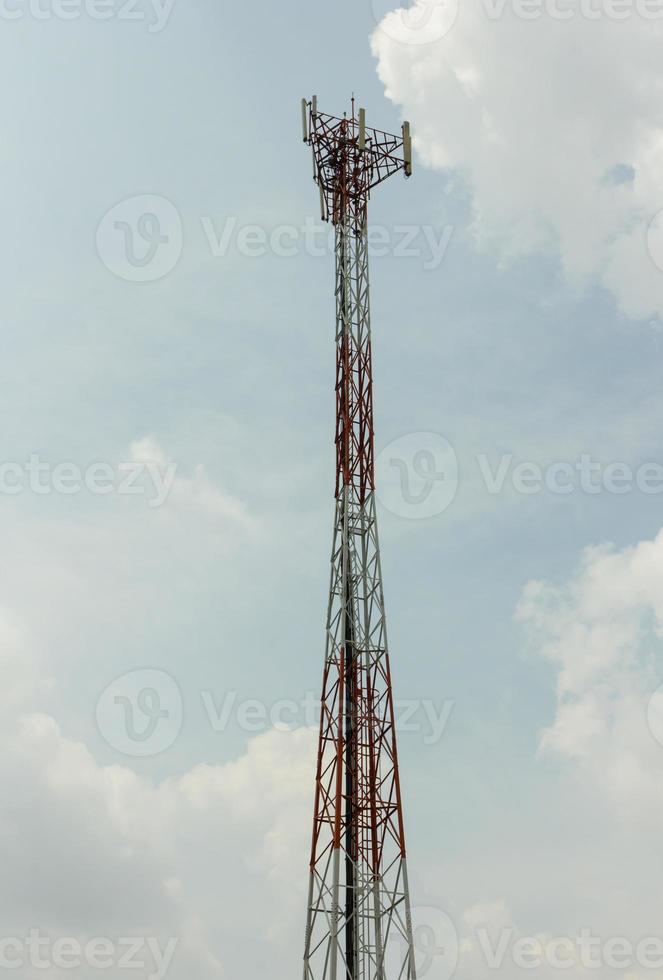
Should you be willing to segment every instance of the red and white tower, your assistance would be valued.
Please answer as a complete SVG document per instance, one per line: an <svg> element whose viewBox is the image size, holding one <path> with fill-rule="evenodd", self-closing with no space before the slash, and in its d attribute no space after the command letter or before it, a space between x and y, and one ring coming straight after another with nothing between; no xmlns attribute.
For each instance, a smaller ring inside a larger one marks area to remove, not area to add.
<svg viewBox="0 0 663 980"><path fill-rule="evenodd" d="M370 190L399 170L411 176L412 153L409 123L398 137L367 127L364 109L356 117L353 99L351 118L338 118L319 111L316 98L301 103L304 139L313 149L314 178L319 187L323 220L331 220L336 230L336 504L316 786L303 980L416 980L403 817L376 512L367 211Z"/></svg>

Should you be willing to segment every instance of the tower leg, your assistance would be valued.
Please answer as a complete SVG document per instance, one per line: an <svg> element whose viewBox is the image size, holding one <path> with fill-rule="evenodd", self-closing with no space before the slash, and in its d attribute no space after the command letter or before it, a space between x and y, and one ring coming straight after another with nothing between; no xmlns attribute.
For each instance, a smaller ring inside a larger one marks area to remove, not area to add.
<svg viewBox="0 0 663 980"><path fill-rule="evenodd" d="M332 552L325 666L319 744L304 980L416 980L395 725L375 502L371 344L367 232L365 218L349 215L337 224L336 247L337 348L336 425L337 472L336 513ZM384 946L393 942L393 947L405 950L398 965L388 966Z"/></svg>

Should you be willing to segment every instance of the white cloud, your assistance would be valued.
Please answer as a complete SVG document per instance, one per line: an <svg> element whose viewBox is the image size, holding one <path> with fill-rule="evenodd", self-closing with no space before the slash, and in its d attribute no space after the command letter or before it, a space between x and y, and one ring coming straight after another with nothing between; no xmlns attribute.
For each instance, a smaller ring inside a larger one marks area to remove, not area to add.
<svg viewBox="0 0 663 980"><path fill-rule="evenodd" d="M71 937L84 944L94 937L155 937L164 949L169 939L179 940L170 975L205 979L246 972L259 976L266 956L278 965L300 938L306 880L306 835L309 829L315 732L271 732L252 741L243 757L227 765L196 767L182 777L155 783L122 765L100 766L83 743L64 737L54 717L32 710L33 697L17 695L0 734L0 779L4 788L0 819L0 862L3 868L3 888L0 892L1 938L26 936L31 928L53 938ZM60 976L56 968L34 972L46 980ZM2 648L17 646L14 636L3 636Z"/></svg>
<svg viewBox="0 0 663 980"><path fill-rule="evenodd" d="M663 312L663 277L648 251L648 228L663 206L663 133L660 122L663 70L659 55L663 32L661 21L646 20L632 12L628 20L588 19L580 13L587 5L575 0L559 5L574 12L570 20L557 20L543 9L538 19L526 20L515 16L513 3L506 3L500 17L490 12L501 6L487 0L463 0L455 20L443 16L448 3L419 2L421 28L416 32L401 11L388 14L373 36L373 48L388 97L403 107L404 115L412 120L416 149L428 167L457 169L466 176L473 198L473 230L479 243L505 258L539 249L558 248L566 274L575 284L598 280L612 290L624 311L635 318ZM663 242L657 232L650 238L653 252L663 267ZM430 44L412 43L430 37Z"/></svg>
<svg viewBox="0 0 663 980"><path fill-rule="evenodd" d="M11 611L4 606L0 606L0 672L3 678L3 682L0 688L0 725L12 720L14 711L20 706L24 706L48 695L54 685L53 679L39 666L29 638Z"/></svg>
<svg viewBox="0 0 663 980"><path fill-rule="evenodd" d="M577 576L561 587L532 581L526 588L517 615L529 629L539 653L553 664L557 673L557 707L554 722L542 735L541 748L573 763L582 779L607 797L612 811L620 815L647 821L663 802L663 749L649 726L658 719L647 712L651 697L663 679L663 531L654 539L620 551L608 546L586 549Z"/></svg>
<svg viewBox="0 0 663 980"><path fill-rule="evenodd" d="M564 934L539 931L528 934L518 927L506 902L502 900L479 903L464 913L459 934L459 963L456 975L459 980L486 980L530 973L537 977L551 980L561 974L573 980L587 980L591 977L608 978L619 968L619 975L631 980L649 976L660 978L661 950L660 940L652 950L641 938L630 940L623 936L612 936L587 925Z"/></svg>
<svg viewBox="0 0 663 980"><path fill-rule="evenodd" d="M203 465L197 463L192 476L187 477L179 473L177 465L152 437L144 437L133 442L130 447L130 457L133 462L145 464L151 472L155 471L161 478L163 502L168 503L177 510L226 521L244 531L254 528L256 523L249 513L245 502L225 493L210 480Z"/></svg>

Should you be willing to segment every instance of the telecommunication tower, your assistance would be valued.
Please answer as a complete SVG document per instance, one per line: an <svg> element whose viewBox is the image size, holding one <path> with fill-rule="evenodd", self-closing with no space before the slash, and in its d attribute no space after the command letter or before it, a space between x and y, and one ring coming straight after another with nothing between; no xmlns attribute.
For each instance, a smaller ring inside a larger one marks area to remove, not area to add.
<svg viewBox="0 0 663 980"><path fill-rule="evenodd" d="M303 140L312 147L314 179L319 186L322 217L335 225L336 290L336 501L316 783L303 980L416 980L404 828L376 511L367 208L371 190L396 172L412 173L412 146L409 123L405 123L399 137L366 126L365 109L355 114L354 97L350 117L337 118L320 111L316 99L302 101Z"/></svg>

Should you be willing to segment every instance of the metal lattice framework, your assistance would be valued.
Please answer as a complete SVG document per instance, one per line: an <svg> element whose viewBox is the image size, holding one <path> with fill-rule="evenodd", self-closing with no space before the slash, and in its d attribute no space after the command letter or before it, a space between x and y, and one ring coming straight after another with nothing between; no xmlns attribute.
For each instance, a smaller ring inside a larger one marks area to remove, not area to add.
<svg viewBox="0 0 663 980"><path fill-rule="evenodd" d="M336 227L336 504L316 785L303 980L416 980L404 829L376 512L367 213L370 190L398 170L411 174L411 140L407 123L400 138L366 127L364 110L342 119L319 113L316 99L302 104L304 138L313 149L314 177L320 188L322 216Z"/></svg>

